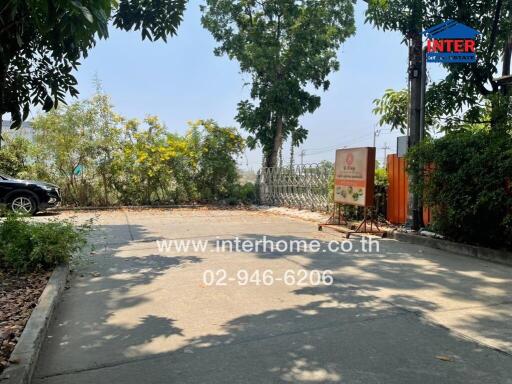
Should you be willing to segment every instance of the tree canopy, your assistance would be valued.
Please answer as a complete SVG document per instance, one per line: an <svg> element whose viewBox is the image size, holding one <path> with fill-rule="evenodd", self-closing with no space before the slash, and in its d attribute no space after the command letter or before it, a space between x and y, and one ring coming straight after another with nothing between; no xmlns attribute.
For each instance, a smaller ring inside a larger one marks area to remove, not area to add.
<svg viewBox="0 0 512 384"><path fill-rule="evenodd" d="M12 128L20 127L22 121L27 118L31 105L41 105L44 111L48 111L60 102L64 102L66 94L77 96L76 81L73 72L95 44L97 39L104 39L108 37L108 27L110 23L119 29L140 31L142 39L155 40L161 39L165 41L167 36L175 34L185 9L186 0L80 0L4 0L0 6L0 119L3 114L10 113L13 123Z"/></svg>
<svg viewBox="0 0 512 384"><path fill-rule="evenodd" d="M250 100L242 100L238 106L237 122L251 134L247 144L253 149L257 144L262 145L266 166L277 165L278 154L284 140L291 137L293 145L297 145L305 139L308 131L299 125L299 117L307 112L312 113L320 106L320 97L310 92L310 86L327 90L330 84L328 75L339 68L337 52L341 44L355 32L352 0L207 0L203 10L202 24L209 30L219 45L215 50L216 55L225 55L238 61L242 72L249 74L251 78Z"/></svg>
<svg viewBox="0 0 512 384"><path fill-rule="evenodd" d="M483 117L488 113L489 123L494 127L505 126L510 114L509 91L496 81L496 77L510 75L510 62L512 43L512 0L476 0L460 1L438 0L433 1L411 0L368 0L368 7L366 13L366 20L381 29L401 32L406 40L416 33L449 19L454 19L482 32L477 41L477 62L470 64L444 64L448 75L439 82L431 84L427 93L427 112L433 117L445 117L449 124L473 122L477 124L483 122ZM501 73L498 67L502 63ZM459 115L459 120L454 116Z"/></svg>

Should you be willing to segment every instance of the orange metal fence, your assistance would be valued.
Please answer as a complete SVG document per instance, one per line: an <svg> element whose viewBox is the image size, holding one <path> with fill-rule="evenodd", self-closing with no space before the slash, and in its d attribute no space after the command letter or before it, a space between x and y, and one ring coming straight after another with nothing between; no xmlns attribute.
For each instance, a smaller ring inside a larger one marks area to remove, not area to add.
<svg viewBox="0 0 512 384"><path fill-rule="evenodd" d="M394 224L405 224L407 219L408 207L407 203L408 199L408 179L406 171L406 163L404 158L400 158L395 154L387 155L388 192L387 195L387 220Z"/></svg>
<svg viewBox="0 0 512 384"><path fill-rule="evenodd" d="M406 163L405 158L400 158L395 154L387 155L388 192L387 193L387 220L394 224L400 225L406 223L408 214L408 176L406 170ZM424 206L423 213L423 220L425 225L430 223L431 219L431 210Z"/></svg>

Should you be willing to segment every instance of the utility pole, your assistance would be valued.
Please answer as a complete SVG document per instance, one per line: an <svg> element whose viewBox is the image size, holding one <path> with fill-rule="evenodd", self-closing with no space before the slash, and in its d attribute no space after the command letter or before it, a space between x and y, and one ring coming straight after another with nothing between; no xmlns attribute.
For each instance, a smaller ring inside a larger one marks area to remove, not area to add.
<svg viewBox="0 0 512 384"><path fill-rule="evenodd" d="M426 48L423 48L421 52L422 58L421 56L422 61L421 72L421 78L420 101L420 112L419 135L419 141L420 143L424 140L425 136L425 124L426 102L425 98L427 82L427 75ZM424 226L423 215L423 199L421 195L419 196L415 196L417 207L417 223L416 230ZM424 168L425 164L420 164L419 166Z"/></svg>
<svg viewBox="0 0 512 384"><path fill-rule="evenodd" d="M374 126L373 135L373 147L376 147L376 137L380 134L381 130L377 130L376 127L377 126Z"/></svg>
<svg viewBox="0 0 512 384"><path fill-rule="evenodd" d="M425 137L425 110L426 102L425 97L427 81L427 74L426 51L426 47L422 49L422 62L421 73L420 108L420 125L419 142L423 141Z"/></svg>
<svg viewBox="0 0 512 384"><path fill-rule="evenodd" d="M301 163L301 165L304 165L304 157L306 154L306 152L303 148L300 153Z"/></svg>
<svg viewBox="0 0 512 384"><path fill-rule="evenodd" d="M421 30L422 26L422 13L421 9L422 5L418 0L413 8L412 19L415 23L410 32L409 37L410 41L409 48L409 62L408 75L410 88L409 101L409 136L409 147L413 147L419 143L421 139L421 122L422 96L423 46ZM409 180L409 188L408 217L407 226L414 230L419 230L421 223L419 197L413 192L411 187L415 180L410 175Z"/></svg>
<svg viewBox="0 0 512 384"><path fill-rule="evenodd" d="M384 150L384 155L383 168L386 168L387 160L387 150L390 150L391 148L392 147L388 146L387 142L385 142L383 147L379 148Z"/></svg>

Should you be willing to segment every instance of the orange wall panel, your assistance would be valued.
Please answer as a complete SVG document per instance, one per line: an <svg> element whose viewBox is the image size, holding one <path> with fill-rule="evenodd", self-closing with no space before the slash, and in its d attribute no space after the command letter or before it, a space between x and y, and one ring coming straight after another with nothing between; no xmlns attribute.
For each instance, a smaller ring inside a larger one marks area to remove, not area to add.
<svg viewBox="0 0 512 384"><path fill-rule="evenodd" d="M400 158L395 154L387 155L388 190L387 197L387 220L393 224L401 225L406 223L408 214L408 176L406 170L406 163L405 158ZM425 225L431 222L431 210L424 206L423 213L423 219Z"/></svg>
<svg viewBox="0 0 512 384"><path fill-rule="evenodd" d="M407 219L408 207L408 179L406 169L406 163L404 158L398 158L397 154L387 155L388 190L387 199L387 220L394 224L405 224Z"/></svg>

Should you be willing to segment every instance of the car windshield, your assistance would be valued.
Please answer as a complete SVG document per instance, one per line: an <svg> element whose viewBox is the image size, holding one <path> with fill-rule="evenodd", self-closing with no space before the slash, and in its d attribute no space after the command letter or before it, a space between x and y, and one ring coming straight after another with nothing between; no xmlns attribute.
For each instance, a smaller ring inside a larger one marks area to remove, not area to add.
<svg viewBox="0 0 512 384"><path fill-rule="evenodd" d="M7 180L12 179L11 177L4 174L0 173L0 179Z"/></svg>

